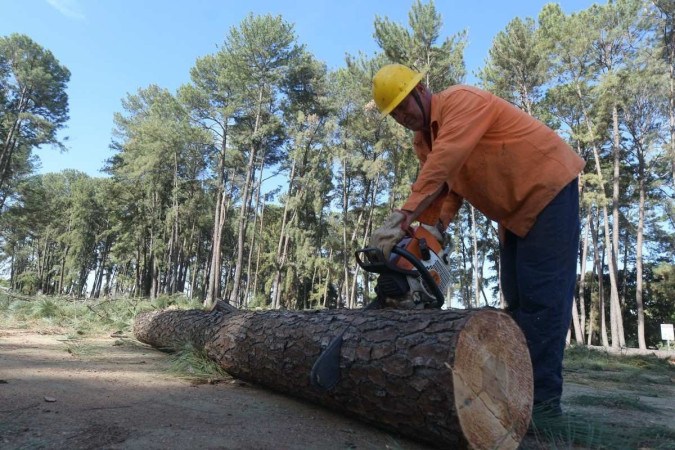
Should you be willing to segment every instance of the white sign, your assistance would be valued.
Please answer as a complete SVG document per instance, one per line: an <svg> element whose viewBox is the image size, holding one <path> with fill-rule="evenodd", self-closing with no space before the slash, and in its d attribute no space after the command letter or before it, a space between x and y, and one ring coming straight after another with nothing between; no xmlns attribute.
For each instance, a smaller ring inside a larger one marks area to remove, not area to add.
<svg viewBox="0 0 675 450"><path fill-rule="evenodd" d="M661 329L661 332L662 340L669 341L674 341L675 339L674 327L673 324L662 324L660 325Z"/></svg>

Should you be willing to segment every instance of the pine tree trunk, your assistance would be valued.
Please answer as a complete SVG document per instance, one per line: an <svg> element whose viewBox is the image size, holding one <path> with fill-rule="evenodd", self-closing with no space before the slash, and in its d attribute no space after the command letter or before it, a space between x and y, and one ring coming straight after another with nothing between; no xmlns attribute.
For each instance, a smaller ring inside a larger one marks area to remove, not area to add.
<svg viewBox="0 0 675 450"><path fill-rule="evenodd" d="M675 11L671 10L667 14L665 8L661 7L662 12L666 14L666 25L664 28L664 43L669 69L669 94L668 105L669 127L670 141L668 146L670 154L672 188L675 188Z"/></svg>
<svg viewBox="0 0 675 450"><path fill-rule="evenodd" d="M478 271L478 260L477 237L477 225L475 215L475 208L470 204L471 222L472 255L473 276L474 294L475 305L477 308L480 303L480 291Z"/></svg>
<svg viewBox="0 0 675 450"><path fill-rule="evenodd" d="M644 153L638 148L639 156L639 168L638 172L639 184L639 207L638 205L639 216L637 230L636 255L636 303L637 307L638 343L639 349L646 350L645 329L645 321L643 295L643 238L644 232L645 210L646 195L645 190L645 162Z"/></svg>
<svg viewBox="0 0 675 450"><path fill-rule="evenodd" d="M211 247L211 257L209 271L208 287L204 301L204 306L210 308L214 306L220 289L220 275L222 232L224 224L225 214L224 208L225 202L225 187L228 181L226 173L228 126L226 120L222 126L222 139L220 145L218 164L216 200L215 205Z"/></svg>
<svg viewBox="0 0 675 450"><path fill-rule="evenodd" d="M625 336L621 308L625 301L625 295L619 297L618 284L618 266L620 231L619 208L620 184L619 186L620 176L621 155L620 152L620 136L618 120L618 107L614 104L612 113L613 119L613 134L614 138L613 147L613 168L612 211L612 250L614 269L614 273L616 278L617 290L615 301L615 312L617 324L617 331L620 347L625 347Z"/></svg>
<svg viewBox="0 0 675 450"><path fill-rule="evenodd" d="M591 215L591 210L589 207L586 217L586 225L584 231L584 237L582 242L581 261L580 276L578 289L580 320L582 339L579 343L583 345L586 339L585 338L587 330L586 323L586 314L585 291L586 269L589 245L589 235Z"/></svg>
<svg viewBox="0 0 675 450"><path fill-rule="evenodd" d="M253 186L255 180L256 160L260 144L255 142L251 142L249 157L246 169L245 180L243 188L238 224L237 255L235 265L235 271L232 282L232 289L229 296L230 304L240 304L240 299L241 295L240 290L244 260L246 229L248 225L249 203ZM264 88L260 87L258 94L258 101L254 127L250 136L255 136L258 132L261 122L262 107Z"/></svg>
<svg viewBox="0 0 675 450"><path fill-rule="evenodd" d="M174 349L188 342L206 350L207 354L231 375L315 402L401 434L445 448L467 447L481 449L516 449L529 425L533 398L532 370L525 340L518 326L505 312L492 309L461 311L340 310L307 312L274 311L260 312L244 312L226 308L220 302L212 312L167 310L143 313L136 317L133 334L141 341L156 347ZM330 391L321 390L310 383L309 374L315 361L330 341L346 328L340 355L341 381Z"/></svg>
<svg viewBox="0 0 675 450"><path fill-rule="evenodd" d="M275 272L271 289L272 297L271 305L273 309L278 309L280 306L281 291L282 285L281 281L282 277L282 273L285 267L287 252L287 245L288 239L286 229L292 219L289 219L290 209L290 201L285 201L281 222L281 226L277 248L275 262ZM288 199L291 199L295 194L295 173L297 162L295 156L292 162L288 184Z"/></svg>
<svg viewBox="0 0 675 450"><path fill-rule="evenodd" d="M625 340L623 332L623 328L618 289L618 272L616 262L616 255L614 251L614 245L609 226L609 220L607 206L603 204L602 208L604 223L605 252L607 252L607 257L610 285L610 321L612 336L612 346L616 348L625 347ZM596 170L601 187L600 192L606 197L604 182L597 145L593 144L592 147ZM582 106L586 124L589 134L595 142L595 135L589 113L586 107ZM584 104L584 96L581 91L579 83L576 83L576 89L579 100Z"/></svg>
<svg viewBox="0 0 675 450"><path fill-rule="evenodd" d="M595 227L591 221L591 231L593 239L594 251L594 267L598 280L598 311L600 326L600 337L603 346L608 347L609 345L609 341L607 335L605 308L604 299L604 273L603 271L604 263L599 256L604 255L604 253L600 247L598 233L599 235L599 226ZM589 346L591 342L591 340L589 336Z"/></svg>
<svg viewBox="0 0 675 450"><path fill-rule="evenodd" d="M584 340L583 335L581 331L581 327L579 318L578 309L577 298L573 299L572 316L573 314L572 321L572 327L574 330L574 334L575 340L578 344L583 345Z"/></svg>

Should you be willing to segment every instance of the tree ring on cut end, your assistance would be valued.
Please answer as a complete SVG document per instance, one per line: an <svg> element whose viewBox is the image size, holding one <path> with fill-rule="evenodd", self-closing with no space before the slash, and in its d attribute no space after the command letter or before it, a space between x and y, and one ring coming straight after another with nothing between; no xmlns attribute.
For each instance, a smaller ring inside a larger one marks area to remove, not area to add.
<svg viewBox="0 0 675 450"><path fill-rule="evenodd" d="M524 335L513 319L506 313L494 310L485 310L470 317L458 337L452 369L456 411L464 436L471 448L482 449L517 449L528 428L532 413L533 391L533 376L529 353Z"/></svg>

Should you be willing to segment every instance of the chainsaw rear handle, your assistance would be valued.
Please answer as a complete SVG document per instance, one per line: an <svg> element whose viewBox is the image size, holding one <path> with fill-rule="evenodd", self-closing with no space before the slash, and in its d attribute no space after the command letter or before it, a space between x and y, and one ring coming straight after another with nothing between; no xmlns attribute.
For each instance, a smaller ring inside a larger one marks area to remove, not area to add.
<svg viewBox="0 0 675 450"><path fill-rule="evenodd" d="M393 246L391 252L400 256L412 264L416 271L402 269L389 262L384 256L383 252L378 248L367 248L355 251L355 257L357 262L365 271L376 273L381 273L394 271L408 275L420 275L422 279L431 290L436 300L434 307L439 308L445 303L444 295L427 269L417 257L403 248L398 246ZM365 260L361 258L365 255Z"/></svg>

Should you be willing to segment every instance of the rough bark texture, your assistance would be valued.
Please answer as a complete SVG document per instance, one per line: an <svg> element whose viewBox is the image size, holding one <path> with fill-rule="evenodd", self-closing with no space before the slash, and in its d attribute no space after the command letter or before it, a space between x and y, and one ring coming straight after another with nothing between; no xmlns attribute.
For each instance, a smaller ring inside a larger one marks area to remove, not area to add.
<svg viewBox="0 0 675 450"><path fill-rule="evenodd" d="M532 399L532 370L524 337L515 322L505 313L494 309L429 311L376 310L372 311L346 310L311 312L272 311L264 312L244 312L217 307L213 312L168 310L139 314L134 325L134 334L141 341L160 348L176 348L186 342L202 348L231 375L318 403L396 432L446 448L517 448L529 425ZM346 328L340 358L341 380L335 388L327 392L310 385L309 374L313 364L331 340Z"/></svg>

